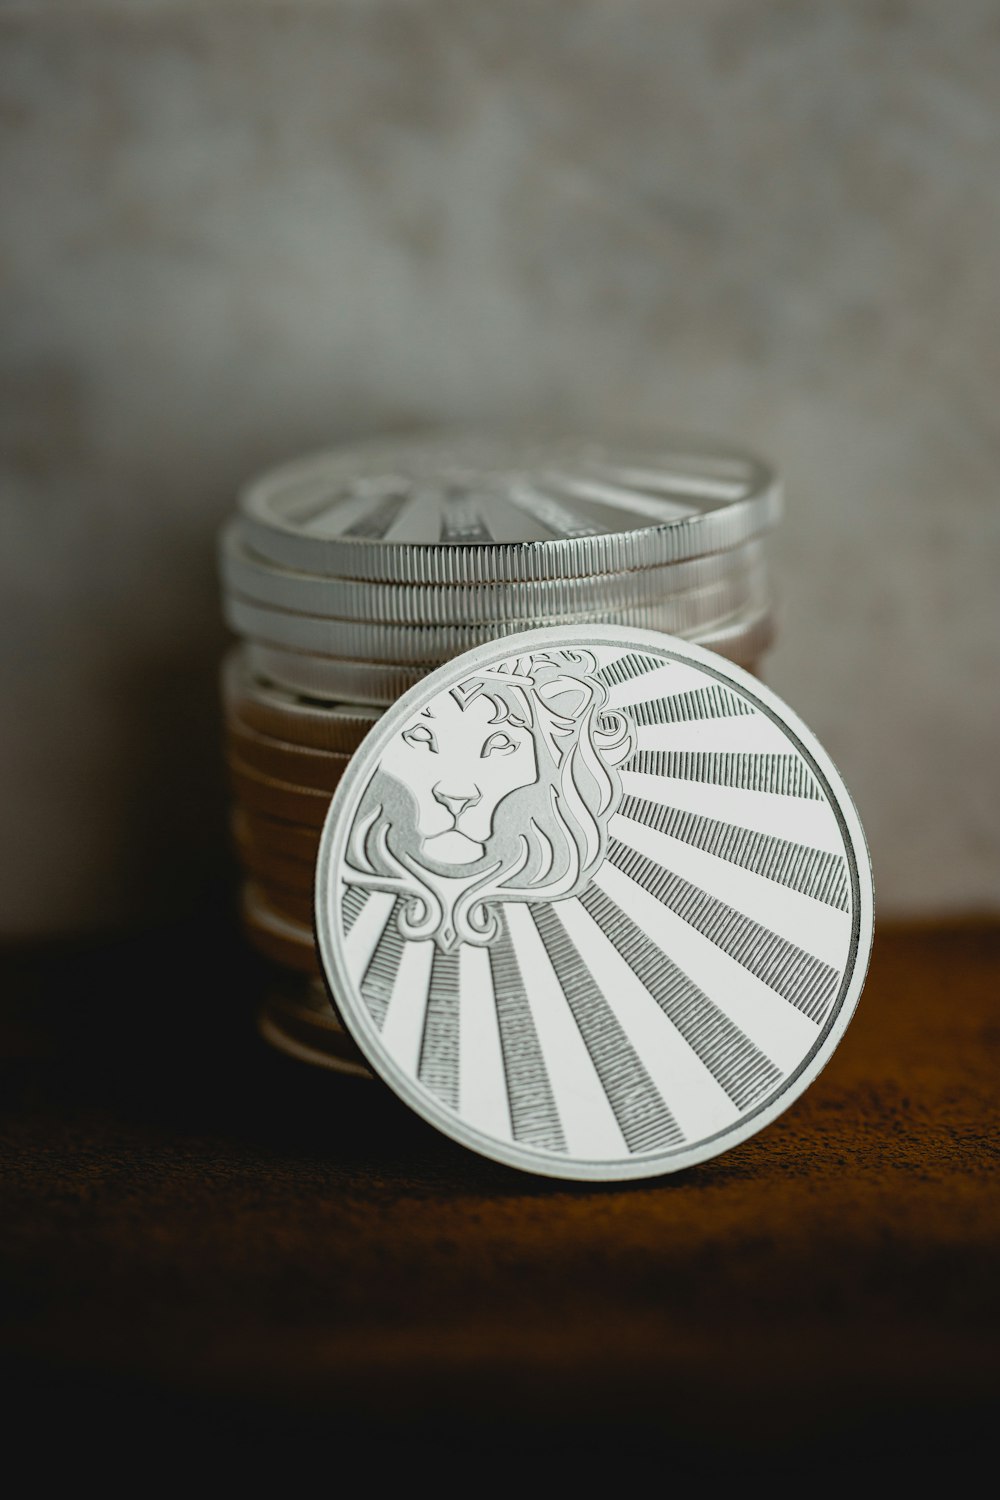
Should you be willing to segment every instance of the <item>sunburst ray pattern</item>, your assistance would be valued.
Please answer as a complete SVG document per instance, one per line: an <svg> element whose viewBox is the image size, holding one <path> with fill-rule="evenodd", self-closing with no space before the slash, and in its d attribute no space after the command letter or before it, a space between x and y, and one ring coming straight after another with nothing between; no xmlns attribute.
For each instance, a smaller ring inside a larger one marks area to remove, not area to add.
<svg viewBox="0 0 1000 1500"><path fill-rule="evenodd" d="M485 1135L546 1158L612 1162L689 1150L765 1108L814 1051L842 996L855 944L856 861L823 772L795 738L742 687L689 660L609 646L595 653L594 677L607 698L601 723L624 722L631 740L605 822L604 862L586 883L547 901L501 892L494 901L492 934L482 943L443 947L402 936L403 898L363 890L342 875L334 896L348 973L372 1028L417 1089ZM707 797L718 795L728 816L713 816ZM752 750L736 749L742 723Z"/></svg>

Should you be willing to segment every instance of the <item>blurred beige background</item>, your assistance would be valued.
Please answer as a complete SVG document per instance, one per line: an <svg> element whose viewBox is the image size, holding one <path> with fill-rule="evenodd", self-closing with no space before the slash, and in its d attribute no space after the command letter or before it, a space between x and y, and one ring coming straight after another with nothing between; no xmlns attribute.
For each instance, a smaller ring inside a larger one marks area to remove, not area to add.
<svg viewBox="0 0 1000 1500"><path fill-rule="evenodd" d="M414 423L525 417L702 430L757 447L785 472L789 515L776 547L784 630L767 675L827 744L851 785L869 833L883 914L980 911L1000 907L1000 603L1000 8L989 0L766 2L762 0L145 0L0 3L3 229L0 750L0 932L19 937L162 915L214 899L225 864L214 668L226 637L218 618L212 540L238 481L262 465L331 441Z"/></svg>

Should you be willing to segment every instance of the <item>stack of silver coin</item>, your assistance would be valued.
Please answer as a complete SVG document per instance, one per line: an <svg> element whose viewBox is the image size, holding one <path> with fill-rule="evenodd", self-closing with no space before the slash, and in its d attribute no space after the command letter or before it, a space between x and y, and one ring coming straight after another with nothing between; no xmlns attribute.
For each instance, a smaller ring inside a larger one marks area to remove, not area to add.
<svg viewBox="0 0 1000 1500"><path fill-rule="evenodd" d="M648 447L577 439L517 439L448 435L339 448L286 465L249 484L220 540L220 561L226 619L242 640L224 665L223 685L234 838L244 875L242 909L248 938L290 977L275 988L261 1024L268 1041L296 1055L353 1071L361 1066L329 1007L320 982L312 926L312 890L317 847L328 804L352 753L383 710L434 667L475 645L535 627L587 621L633 625L685 637L755 671L774 634L764 540L781 513L776 476L755 457L698 442Z"/></svg>

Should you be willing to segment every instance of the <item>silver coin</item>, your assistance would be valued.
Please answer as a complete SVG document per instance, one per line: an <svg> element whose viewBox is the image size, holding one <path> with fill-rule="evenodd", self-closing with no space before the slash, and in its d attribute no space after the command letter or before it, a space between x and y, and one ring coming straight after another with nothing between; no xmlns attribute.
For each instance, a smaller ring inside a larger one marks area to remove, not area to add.
<svg viewBox="0 0 1000 1500"><path fill-rule="evenodd" d="M229 754L231 758L259 774L311 789L331 791L335 788L350 758L348 753L316 750L258 734L242 725L238 720L229 720L226 726L226 740Z"/></svg>
<svg viewBox="0 0 1000 1500"><path fill-rule="evenodd" d="M232 808L231 819L233 836L240 848L252 848L260 857L285 859L314 867L318 849L319 831L317 827L292 823L266 816L237 803Z"/></svg>
<svg viewBox="0 0 1000 1500"><path fill-rule="evenodd" d="M647 447L569 438L546 441L448 435L364 444L310 456L278 469L249 485L239 498L245 537L254 552L280 566L335 577L413 584L442 584L570 578L667 564L740 545L773 526L780 514L780 492L773 472L753 456L698 442Z"/></svg>
<svg viewBox="0 0 1000 1500"><path fill-rule="evenodd" d="M772 609L765 608L692 634L692 643L716 653L756 674L759 666L759 659L772 647L775 631L775 622Z"/></svg>
<svg viewBox="0 0 1000 1500"><path fill-rule="evenodd" d="M238 646L225 660L222 673L223 699L227 715L259 733L305 747L349 754L358 746L381 712L380 708L347 703L332 702L302 694L255 678L247 662L244 648Z"/></svg>
<svg viewBox="0 0 1000 1500"><path fill-rule="evenodd" d="M435 663L500 636L549 625L591 622L619 623L686 636L733 618L741 612L765 604L769 596L766 571L761 563L741 574L698 589L691 589L646 605L594 607L583 615L499 621L471 620L465 625L385 625L371 621L345 620L301 614L254 604L230 594L222 601L226 621L235 632L251 640L285 649L334 657L400 664Z"/></svg>
<svg viewBox="0 0 1000 1500"><path fill-rule="evenodd" d="M285 917L275 909L256 885L248 881L243 886L241 908L244 930L251 943L268 958L282 966L310 975L317 974L319 966L313 935L310 928Z"/></svg>
<svg viewBox="0 0 1000 1500"><path fill-rule="evenodd" d="M271 883L258 876L254 876L254 886L259 898L266 902L269 909L281 919L298 925L308 930L312 920L312 885L306 890Z"/></svg>
<svg viewBox="0 0 1000 1500"><path fill-rule="evenodd" d="M315 864L266 854L254 846L238 846L238 855L245 874L250 878L266 893L273 887L296 892L300 897L311 898L315 873ZM281 907L280 901L276 904Z"/></svg>
<svg viewBox="0 0 1000 1500"><path fill-rule="evenodd" d="M331 795L330 790L305 787L262 775L230 756L227 760L231 786L236 800L256 813L293 824L317 828L322 826Z"/></svg>
<svg viewBox="0 0 1000 1500"><path fill-rule="evenodd" d="M394 702L441 663L413 666L341 660L247 642L243 649L249 669L258 678L290 692L350 700L383 708ZM742 614L733 620L693 633L692 640L751 670L756 670L761 656L771 647L774 635L774 620L770 608L764 608Z"/></svg>
<svg viewBox="0 0 1000 1500"><path fill-rule="evenodd" d="M220 543L220 567L224 592L249 603L304 615L400 625L468 626L474 623L512 622L522 627L526 620L591 617L594 613L656 607L669 597L716 584L734 583L763 565L763 547L760 541L669 565L585 577L514 583L483 583L470 588L456 585L406 585L342 579L284 569L254 556L243 543L238 522L225 528Z"/></svg>
<svg viewBox="0 0 1000 1500"><path fill-rule="evenodd" d="M848 1025L863 983L873 931L871 871L861 825L839 773L790 708L753 678L702 648L647 632L598 625L533 632L484 645L432 674L387 712L356 754L335 795L321 837L316 886L316 928L323 969L339 1013L371 1066L415 1111L448 1135L488 1157L530 1171L562 1178L609 1180L654 1176L712 1158L771 1123L819 1073Z"/></svg>
<svg viewBox="0 0 1000 1500"><path fill-rule="evenodd" d="M231 822L235 851L245 873L265 890L272 885L285 889L291 889L305 895L311 894L315 876L315 858L303 859L263 848L250 836L246 836L241 830L235 817ZM307 919L311 924L311 913Z"/></svg>
<svg viewBox="0 0 1000 1500"><path fill-rule="evenodd" d="M268 998L306 1011L317 1018L324 1026L341 1035L347 1035L333 1007L322 979L293 973L272 975L267 990Z"/></svg>
<svg viewBox="0 0 1000 1500"><path fill-rule="evenodd" d="M308 1003L297 1003L281 991L266 995L258 1014L258 1030L263 1040L279 1051L298 1060L346 1075L370 1080L373 1076L351 1040L338 1025L328 1003L325 1016Z"/></svg>
<svg viewBox="0 0 1000 1500"><path fill-rule="evenodd" d="M296 980L294 987L294 996L296 1002L321 1018L324 1025L330 1029L344 1035L348 1035L334 1009L327 991L321 979L311 979L303 984Z"/></svg>
<svg viewBox="0 0 1000 1500"><path fill-rule="evenodd" d="M302 694L345 700L385 708L427 674L428 667L341 660L313 655L248 642L243 646L247 663L254 676L278 687Z"/></svg>

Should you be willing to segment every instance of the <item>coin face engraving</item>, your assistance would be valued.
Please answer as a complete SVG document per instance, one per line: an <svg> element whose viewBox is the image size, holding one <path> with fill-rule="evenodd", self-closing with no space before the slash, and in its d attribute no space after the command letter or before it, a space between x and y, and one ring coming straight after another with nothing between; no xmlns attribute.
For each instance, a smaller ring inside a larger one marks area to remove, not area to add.
<svg viewBox="0 0 1000 1500"><path fill-rule="evenodd" d="M870 866L857 814L830 760L793 713L755 679L698 647L650 632L596 625L536 631L480 647L432 673L386 713L363 742L334 797L320 840L315 916L321 959L337 1008L370 1064L411 1106L451 1136L495 1159L548 1175L606 1180L654 1175L712 1157L773 1120L819 1072L845 1029L863 983L873 929Z"/></svg>
<svg viewBox="0 0 1000 1500"><path fill-rule="evenodd" d="M367 888L391 892L401 900L397 920L401 935L408 940L430 939L445 953L464 943L489 947L500 937L500 903L551 901L576 894L604 861L609 820L622 795L617 767L633 749L634 733L625 714L607 710L607 688L596 676L596 660L590 652L549 651L511 657L440 692L395 730L360 803L348 843L344 878Z"/></svg>

